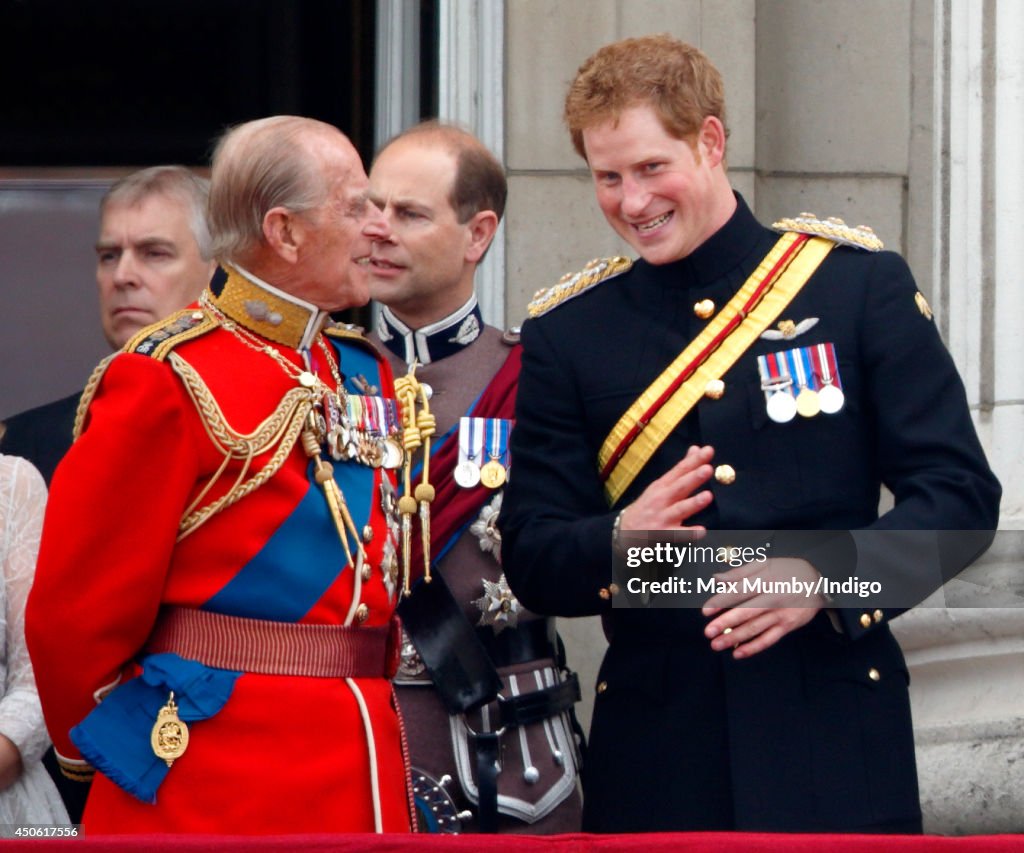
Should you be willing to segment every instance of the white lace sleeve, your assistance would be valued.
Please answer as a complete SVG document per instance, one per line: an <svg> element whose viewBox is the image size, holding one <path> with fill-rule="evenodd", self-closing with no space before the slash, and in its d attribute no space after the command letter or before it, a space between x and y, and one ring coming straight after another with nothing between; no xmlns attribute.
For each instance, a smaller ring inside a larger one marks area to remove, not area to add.
<svg viewBox="0 0 1024 853"><path fill-rule="evenodd" d="M27 461L14 457L0 457L0 558L4 587L0 594L4 605L0 612L5 648L0 664L0 671L6 670L0 700L0 731L18 746L25 764L38 761L49 744L33 672L25 641L24 627L25 605L34 576L46 499L46 488L40 473Z"/></svg>

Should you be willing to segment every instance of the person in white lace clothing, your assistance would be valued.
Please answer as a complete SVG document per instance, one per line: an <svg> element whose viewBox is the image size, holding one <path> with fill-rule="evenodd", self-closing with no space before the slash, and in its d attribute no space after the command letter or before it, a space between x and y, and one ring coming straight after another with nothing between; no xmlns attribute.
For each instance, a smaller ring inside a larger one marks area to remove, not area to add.
<svg viewBox="0 0 1024 853"><path fill-rule="evenodd" d="M28 461L16 457L0 456L0 566L3 582L0 586L0 824L67 824L70 820L56 788L40 761L49 743L24 634L25 603L33 580L46 498L46 489L41 475Z"/></svg>

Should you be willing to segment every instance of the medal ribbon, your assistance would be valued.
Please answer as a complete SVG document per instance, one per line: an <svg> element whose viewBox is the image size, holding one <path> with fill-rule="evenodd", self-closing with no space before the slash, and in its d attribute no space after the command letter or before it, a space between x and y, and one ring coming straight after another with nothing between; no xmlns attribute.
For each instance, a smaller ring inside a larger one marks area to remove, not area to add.
<svg viewBox="0 0 1024 853"><path fill-rule="evenodd" d="M610 506L614 506L669 434L702 397L708 381L719 378L732 366L795 297L835 244L825 239L787 231L779 240L736 294L672 363L635 401L606 437L598 455L599 471Z"/></svg>

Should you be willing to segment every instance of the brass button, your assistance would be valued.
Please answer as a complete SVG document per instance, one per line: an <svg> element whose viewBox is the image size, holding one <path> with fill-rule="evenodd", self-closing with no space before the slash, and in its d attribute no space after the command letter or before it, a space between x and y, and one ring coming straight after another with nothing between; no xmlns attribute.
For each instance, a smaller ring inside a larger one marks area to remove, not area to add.
<svg viewBox="0 0 1024 853"><path fill-rule="evenodd" d="M372 576L372 568L369 562L365 562L362 568L361 573L361 577L364 582L371 580Z"/></svg>
<svg viewBox="0 0 1024 853"><path fill-rule="evenodd" d="M876 609L873 614L874 622L878 623L881 622L884 616L883 611L879 609Z"/></svg>
<svg viewBox="0 0 1024 853"><path fill-rule="evenodd" d="M596 686L596 693L600 694L604 693L607 689L608 686L606 681L600 681Z"/></svg>
<svg viewBox="0 0 1024 853"><path fill-rule="evenodd" d="M707 319L711 317L715 310L715 303L710 299L702 299L694 305L694 312L697 317L701 319Z"/></svg>
<svg viewBox="0 0 1024 853"><path fill-rule="evenodd" d="M361 603L356 610L356 618L359 623L362 623L366 621L369 615L369 608L365 603Z"/></svg>
<svg viewBox="0 0 1024 853"><path fill-rule="evenodd" d="M872 667L868 672L868 677L873 681L879 681L881 677L880 673L877 669Z"/></svg>
<svg viewBox="0 0 1024 853"><path fill-rule="evenodd" d="M374 533L372 526L368 525L365 525L362 531L362 538L365 543L368 543L372 541Z"/></svg>
<svg viewBox="0 0 1024 853"><path fill-rule="evenodd" d="M860 618L860 623L862 627L867 628L871 626L872 622L871 616L865 612Z"/></svg>
<svg viewBox="0 0 1024 853"><path fill-rule="evenodd" d="M720 379L712 379L706 384L704 394L709 398L713 400L718 400L724 395L725 389L725 383Z"/></svg>
<svg viewBox="0 0 1024 853"><path fill-rule="evenodd" d="M602 587L599 591L599 595L601 599L605 600L609 600L611 597L611 593L609 589Z"/></svg>
<svg viewBox="0 0 1024 853"><path fill-rule="evenodd" d="M715 477L716 481L724 485L730 485L735 481L736 477L735 469L730 465L724 464L715 467Z"/></svg>

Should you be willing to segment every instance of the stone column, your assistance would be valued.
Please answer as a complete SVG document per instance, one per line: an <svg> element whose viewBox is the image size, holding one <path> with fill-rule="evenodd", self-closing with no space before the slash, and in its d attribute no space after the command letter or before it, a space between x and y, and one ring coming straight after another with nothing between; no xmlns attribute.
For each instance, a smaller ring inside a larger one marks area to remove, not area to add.
<svg viewBox="0 0 1024 853"><path fill-rule="evenodd" d="M1018 146L1024 127L1024 6L1015 0L935 0L935 192L933 309L963 376L980 435L1004 489L1000 532L992 549L945 590L944 607L924 605L901 617L892 625L903 646L911 672L911 689L926 832L957 834L1024 832L1024 536L1019 532L1024 526L1024 456L1019 449L1024 428L1024 374L1018 369L1024 354L1024 292L1019 281L1024 264L1024 244L1015 233L1024 211L1024 167Z"/></svg>

